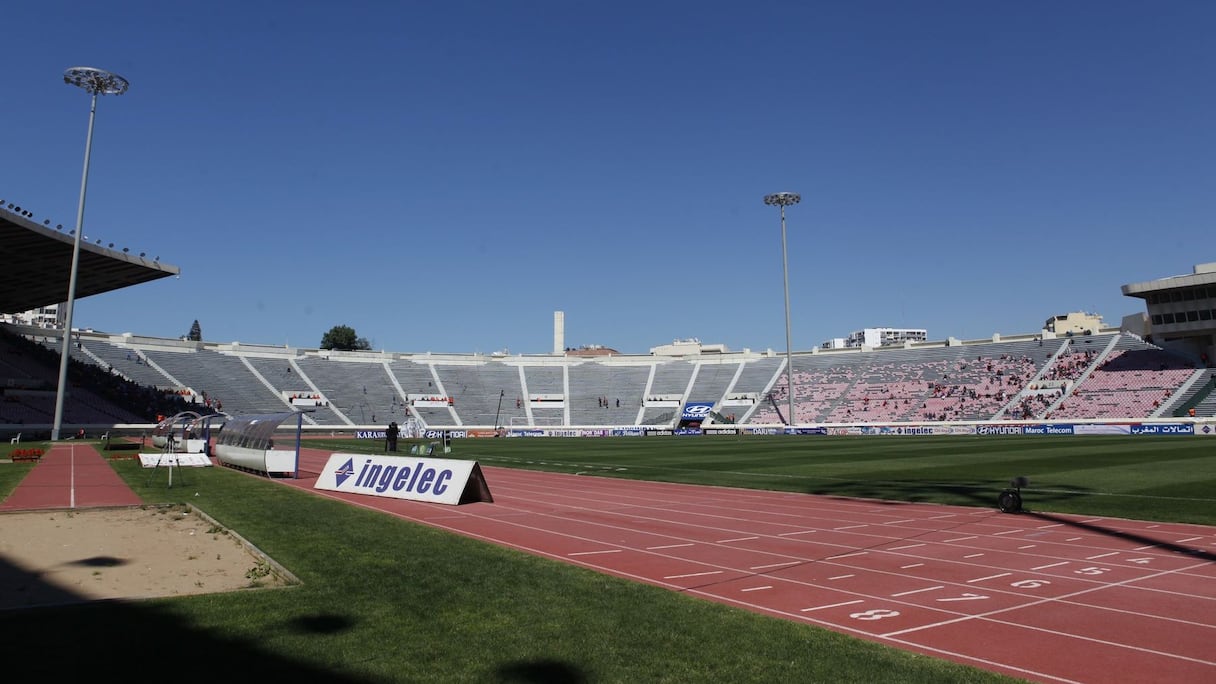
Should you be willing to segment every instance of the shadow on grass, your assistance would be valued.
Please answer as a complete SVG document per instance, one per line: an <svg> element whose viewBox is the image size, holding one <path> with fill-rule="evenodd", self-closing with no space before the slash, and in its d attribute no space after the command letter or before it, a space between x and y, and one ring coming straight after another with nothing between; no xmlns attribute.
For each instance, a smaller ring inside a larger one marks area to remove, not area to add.
<svg viewBox="0 0 1216 684"><path fill-rule="evenodd" d="M989 481L928 482L911 480L886 480L882 481L859 481L819 482L805 489L806 493L833 497L874 499L893 505L905 503L930 503L997 508L997 499L1000 493L1008 487L1008 483L996 483ZM1071 500L1091 495L1090 490L1079 488L1068 491L1050 492L1035 492L1036 500L1051 503Z"/></svg>
<svg viewBox="0 0 1216 684"><path fill-rule="evenodd" d="M170 681L176 683L260 680L363 684L371 681L290 659L258 647L256 640L222 638L209 631L195 628L165 610L147 602L94 601L45 582L35 573L27 572L0 558L0 589L7 605L37 603L32 607L0 609L0 651L10 663L19 662L26 681ZM331 619L321 619L312 631L321 632L337 623Z"/></svg>
<svg viewBox="0 0 1216 684"><path fill-rule="evenodd" d="M498 681L513 684L583 684L589 680L579 669L565 662L549 660L536 660L505 665L498 670Z"/></svg>
<svg viewBox="0 0 1216 684"><path fill-rule="evenodd" d="M1216 561L1216 554L1200 549L1185 546L1172 542L1138 533L1104 527L1097 524L1059 516L1050 513L1038 512L1030 510L1023 510L1021 514L1081 530L1136 543L1142 546L1147 546L1151 545L1159 549L1187 555L1200 560L1209 561Z"/></svg>

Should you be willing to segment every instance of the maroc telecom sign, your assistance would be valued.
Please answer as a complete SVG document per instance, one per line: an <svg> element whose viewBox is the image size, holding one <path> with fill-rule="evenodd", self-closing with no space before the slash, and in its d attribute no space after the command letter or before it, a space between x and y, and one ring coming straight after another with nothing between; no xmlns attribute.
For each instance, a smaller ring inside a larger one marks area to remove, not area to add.
<svg viewBox="0 0 1216 684"><path fill-rule="evenodd" d="M479 464L475 461L436 458L349 454L336 453L331 455L315 484L315 488L341 492L455 505L473 502L493 502Z"/></svg>

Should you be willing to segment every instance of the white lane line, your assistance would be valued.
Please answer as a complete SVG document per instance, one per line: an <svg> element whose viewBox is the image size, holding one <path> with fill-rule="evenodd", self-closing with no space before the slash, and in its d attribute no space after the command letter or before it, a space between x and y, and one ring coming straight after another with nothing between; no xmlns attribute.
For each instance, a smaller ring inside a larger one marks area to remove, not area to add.
<svg viewBox="0 0 1216 684"><path fill-rule="evenodd" d="M967 583L972 583L981 582L989 580L1008 576L1013 573L1006 572L989 576L968 580Z"/></svg>
<svg viewBox="0 0 1216 684"><path fill-rule="evenodd" d="M1093 560L1107 557L1111 556L1118 555L1119 552L1110 552L1087 557L1086 556L1086 560Z"/></svg>
<svg viewBox="0 0 1216 684"><path fill-rule="evenodd" d="M979 538L975 535L970 535L972 536L967 536L944 540L943 543L951 543L960 541L964 541Z"/></svg>
<svg viewBox="0 0 1216 684"><path fill-rule="evenodd" d="M855 576L854 574L847 574L845 575L841 575L827 578L829 580L835 580L851 578Z"/></svg>
<svg viewBox="0 0 1216 684"><path fill-rule="evenodd" d="M927 544L921 543L916 543L885 549L888 551L893 551L900 550L924 546Z"/></svg>
<svg viewBox="0 0 1216 684"><path fill-rule="evenodd" d="M901 566L901 569L908 569L913 568L920 567L924 565L923 563L914 563L916 564L911 564L903 566Z"/></svg>
<svg viewBox="0 0 1216 684"><path fill-rule="evenodd" d="M943 584L942 585L935 586L908 591L892 594L891 597L901 597L919 593L938 590L944 588Z"/></svg>
<svg viewBox="0 0 1216 684"><path fill-rule="evenodd" d="M953 517L957 514L949 513L951 514L946 514L928 517L927 519L932 520L943 519Z"/></svg>
<svg viewBox="0 0 1216 684"><path fill-rule="evenodd" d="M814 607L810 608L801 609L800 612L809 612L856 604L865 602L859 598L858 600L847 601L845 602Z"/></svg>
<svg viewBox="0 0 1216 684"><path fill-rule="evenodd" d="M1036 571L1045 569L1070 564L1066 561L1045 565L1039 566L1031 568L1031 569Z"/></svg>
<svg viewBox="0 0 1216 684"><path fill-rule="evenodd" d="M1034 548L1038 545L1032 544L1028 545L1026 545L1017 547L1019 551L1020 550L1023 550L1033 548Z"/></svg>
<svg viewBox="0 0 1216 684"><path fill-rule="evenodd" d="M1078 541L1084 538L1080 537L1074 537L1072 538L1066 539L1065 541L1069 542Z"/></svg>
<svg viewBox="0 0 1216 684"><path fill-rule="evenodd" d="M677 575L669 576L665 576L664 579L678 579L704 576L711 575L721 574L725 571L718 570L716 571L710 571Z"/></svg>
<svg viewBox="0 0 1216 684"><path fill-rule="evenodd" d="M567 554L570 556L580 556L593 555L604 554L619 553L622 551L619 549L613 549L609 550L590 551L582 552L575 552Z"/></svg>
<svg viewBox="0 0 1216 684"><path fill-rule="evenodd" d="M993 533L993 536L997 536L1006 534L1010 534L1015 533L1022 532L1025 530L1017 529L1011 529L1009 530Z"/></svg>
<svg viewBox="0 0 1216 684"><path fill-rule="evenodd" d="M757 570L768 569L785 566L796 565L803 561L788 561L790 562L785 562L769 564L757 566L753 566L748 569L752 570Z"/></svg>
<svg viewBox="0 0 1216 684"><path fill-rule="evenodd" d="M902 520L890 521L884 524L890 525L897 524L916 522L916 520L912 519L908 519L906 520Z"/></svg>
<svg viewBox="0 0 1216 684"><path fill-rule="evenodd" d="M772 589L772 585L753 587L741 589L741 592L750 592L764 590Z"/></svg>
<svg viewBox="0 0 1216 684"><path fill-rule="evenodd" d="M1147 529L1154 529L1160 527L1160 525L1154 524L1155 525L1150 525L1145 528Z"/></svg>
<svg viewBox="0 0 1216 684"><path fill-rule="evenodd" d="M1104 518L1098 517L1100 518L1095 518L1082 520L1079 522L1086 523L1093 523L1098 522L1104 520Z"/></svg>
<svg viewBox="0 0 1216 684"><path fill-rule="evenodd" d="M1038 527L1037 529L1047 529L1051 528L1060 527L1064 525L1062 523L1058 523L1056 524L1051 524Z"/></svg>
<svg viewBox="0 0 1216 684"><path fill-rule="evenodd" d="M969 559L983 556L985 554L981 553L974 553L976 554L972 554L965 556L964 555L964 559Z"/></svg>
<svg viewBox="0 0 1216 684"><path fill-rule="evenodd" d="M1156 548L1157 545L1153 544L1154 545L1148 545L1134 548L1133 550L1137 551L1141 551Z"/></svg>
<svg viewBox="0 0 1216 684"><path fill-rule="evenodd" d="M70 446L70 508L76 508L75 468L74 463L74 455L75 445Z"/></svg>
<svg viewBox="0 0 1216 684"><path fill-rule="evenodd" d="M646 547L646 550L658 550L676 548L687 547L695 545L691 543L681 543L679 544L674 544L658 546Z"/></svg>
<svg viewBox="0 0 1216 684"><path fill-rule="evenodd" d="M1195 536L1197 537L1191 537L1191 538L1176 540L1178 541L1174 543L1185 543L1198 540L1202 538L1201 536Z"/></svg>
<svg viewBox="0 0 1216 684"><path fill-rule="evenodd" d="M833 528L835 530L844 530L860 528L868 526L868 524L860 524L856 525L852 525Z"/></svg>
<svg viewBox="0 0 1216 684"><path fill-rule="evenodd" d="M817 530L803 530L799 531L782 533L776 535L781 537L798 535L814 533Z"/></svg>
<svg viewBox="0 0 1216 684"><path fill-rule="evenodd" d="M736 538L720 540L713 543L727 543L745 541L758 539L758 536L750 536L746 537Z"/></svg>
<svg viewBox="0 0 1216 684"><path fill-rule="evenodd" d="M869 552L864 551L860 551L851 553L827 557L825 560L833 560L856 556L865 555Z"/></svg>

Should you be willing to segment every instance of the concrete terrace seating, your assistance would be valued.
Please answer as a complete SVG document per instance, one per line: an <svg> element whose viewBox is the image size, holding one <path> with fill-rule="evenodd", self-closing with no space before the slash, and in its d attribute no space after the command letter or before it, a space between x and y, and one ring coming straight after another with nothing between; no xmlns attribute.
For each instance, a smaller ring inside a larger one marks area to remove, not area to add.
<svg viewBox="0 0 1216 684"><path fill-rule="evenodd" d="M500 424L509 424L510 415L516 415L515 400L522 393L518 368L499 361L486 361L473 364L450 364L436 363L434 367L450 397L454 400L454 407L463 424L487 426L495 426L496 420ZM518 414L523 414L522 407ZM501 397L501 412L499 411Z"/></svg>
<svg viewBox="0 0 1216 684"><path fill-rule="evenodd" d="M94 339L87 339L82 341L83 347L88 350L126 378L143 385L154 387L168 387L172 386L172 381L163 374L144 362L143 357L139 350L126 347L121 347L105 341Z"/></svg>
<svg viewBox="0 0 1216 684"><path fill-rule="evenodd" d="M570 422L575 425L633 425L636 420L643 392L653 364L639 365L627 365L587 362L568 366L570 393ZM600 405L599 398L608 398L607 406Z"/></svg>
<svg viewBox="0 0 1216 684"><path fill-rule="evenodd" d="M398 398L383 363L358 360L332 360L317 356L307 356L294 360L301 373L310 380L330 403L330 407L337 410L353 424L378 426L394 420L400 423L405 417L404 397ZM293 378L283 377L283 382L292 382L291 386L283 389L302 390L302 381Z"/></svg>
<svg viewBox="0 0 1216 684"><path fill-rule="evenodd" d="M291 358L286 356L270 357L243 355L245 360L277 391L295 394L309 395L317 393L308 385L307 379L291 368ZM308 406L299 408L306 412L306 421L323 425L342 425L346 423L328 406ZM289 405L284 410L292 410Z"/></svg>
<svg viewBox="0 0 1216 684"><path fill-rule="evenodd" d="M697 372L692 389L687 397L688 401L711 401L715 404L721 400L729 387L739 367L738 362L724 363L714 363L698 362L697 367Z"/></svg>
<svg viewBox="0 0 1216 684"><path fill-rule="evenodd" d="M796 422L844 423L849 422L881 423L908 420L970 420L991 418L1025 385L1064 342L1050 339L1041 344L1037 341L1002 342L921 349L887 349L867 352L796 357L794 378ZM770 403L758 408L747 421L753 423L780 421ZM774 382L773 400L781 410L785 408L785 380L783 375Z"/></svg>
<svg viewBox="0 0 1216 684"><path fill-rule="evenodd" d="M442 383L435 385L440 379L435 373L431 364L420 361L398 359L389 362L389 369L406 395L417 394L432 396L440 396L449 391ZM433 407L413 406L408 408L411 414L428 426L453 427L461 424L453 420L452 413L447 407Z"/></svg>
<svg viewBox="0 0 1216 684"><path fill-rule="evenodd" d="M158 349L144 349L144 355L182 383L200 393L206 392L209 399L222 403L224 412L232 414L258 414L284 412L290 409L283 400L259 381L236 356L208 349L173 351Z"/></svg>
<svg viewBox="0 0 1216 684"><path fill-rule="evenodd" d="M1121 342L1081 384L1047 417L1054 419L1119 418L1141 418L1150 416L1156 409L1167 402L1196 371L1192 364L1168 352L1129 337Z"/></svg>

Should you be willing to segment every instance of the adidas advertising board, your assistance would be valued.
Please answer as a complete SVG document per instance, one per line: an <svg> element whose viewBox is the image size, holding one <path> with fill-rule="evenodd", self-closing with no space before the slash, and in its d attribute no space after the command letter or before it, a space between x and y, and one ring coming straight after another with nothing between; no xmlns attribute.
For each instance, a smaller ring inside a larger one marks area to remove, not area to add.
<svg viewBox="0 0 1216 684"><path fill-rule="evenodd" d="M315 485L317 489L454 505L476 501L492 502L491 496L477 461L408 456L393 456L335 453L330 456Z"/></svg>

